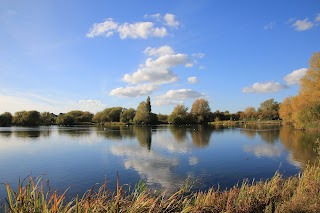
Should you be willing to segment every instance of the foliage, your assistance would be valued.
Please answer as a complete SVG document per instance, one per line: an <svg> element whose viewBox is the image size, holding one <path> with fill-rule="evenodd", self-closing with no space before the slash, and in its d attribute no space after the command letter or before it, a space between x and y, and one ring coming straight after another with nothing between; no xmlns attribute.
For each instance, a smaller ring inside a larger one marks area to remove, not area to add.
<svg viewBox="0 0 320 213"><path fill-rule="evenodd" d="M136 112L135 109L131 108L127 109L123 109L120 115L120 122L127 123L133 123L133 119L134 117Z"/></svg>
<svg viewBox="0 0 320 213"><path fill-rule="evenodd" d="M209 121L209 118L211 110L209 106L209 105L208 101L202 98L200 99L198 99L192 104L191 113L193 116L197 124L198 123L204 123Z"/></svg>
<svg viewBox="0 0 320 213"><path fill-rule="evenodd" d="M318 52L313 54L309 62L309 66L308 70L305 75L301 80L301 84L299 94L292 98L290 102L288 101L282 105L280 110L285 113L282 114L283 118L288 120L288 115L292 115L292 122L296 128L320 128L320 52Z"/></svg>
<svg viewBox="0 0 320 213"><path fill-rule="evenodd" d="M168 115L159 113L157 116L159 121L159 123L166 124L168 123Z"/></svg>
<svg viewBox="0 0 320 213"><path fill-rule="evenodd" d="M64 114L62 113L57 117L56 122L57 125L73 125L77 124L90 123L92 120L93 116L94 115L87 111L85 111L74 110Z"/></svg>
<svg viewBox="0 0 320 213"><path fill-rule="evenodd" d="M259 115L259 119L264 120L274 120L279 119L279 103L277 102L272 98L273 99L269 99L261 103L259 108L258 109Z"/></svg>
<svg viewBox="0 0 320 213"><path fill-rule="evenodd" d="M5 112L1 114L0 117L0 127L6 126L10 126L12 122L12 117L11 113L7 112Z"/></svg>
<svg viewBox="0 0 320 213"><path fill-rule="evenodd" d="M151 104L149 95L146 101L147 102L141 102L138 106L136 111L135 116L133 120L134 124L142 125L153 124L157 124L158 122L158 120L157 115L151 112Z"/></svg>
<svg viewBox="0 0 320 213"><path fill-rule="evenodd" d="M280 105L279 111L279 115L285 123L289 124L293 123L293 112L292 103L293 97L288 97L284 99L284 100Z"/></svg>
<svg viewBox="0 0 320 213"><path fill-rule="evenodd" d="M120 122L120 116L123 110L123 108L121 107L110 107L112 108L107 108L100 112L98 112L92 117L92 121L96 123L116 122Z"/></svg>
<svg viewBox="0 0 320 213"><path fill-rule="evenodd" d="M141 181L132 189L119 185L119 179L116 180L116 192L108 191L106 181L99 189L95 190L93 188L89 190L81 197L77 196L66 203L66 191L60 195L55 191L47 191L43 186L42 180L30 178L25 185L19 181L18 190L13 190L8 183L6 184L7 196L4 212L110 212L320 212L320 168L318 164L307 166L302 174L285 179L277 172L270 180L254 182L251 185L246 179L240 184L226 190L211 188L207 191L190 192L192 184L187 179L181 188L171 193L165 191L154 193L145 182Z"/></svg>
<svg viewBox="0 0 320 213"><path fill-rule="evenodd" d="M178 124L185 124L192 123L192 117L188 112L188 108L181 104L178 104L173 110L171 114L169 115L168 120L169 123Z"/></svg>
<svg viewBox="0 0 320 213"><path fill-rule="evenodd" d="M55 124L55 115L49 112L42 112L40 115L40 123L43 125L48 126L54 124Z"/></svg>
<svg viewBox="0 0 320 213"><path fill-rule="evenodd" d="M31 111L20 111L15 113L12 119L12 123L15 125L22 126L38 126L40 123L40 113L37 111L33 110Z"/></svg>
<svg viewBox="0 0 320 213"><path fill-rule="evenodd" d="M75 118L71 115L67 113L65 114L61 114L57 117L56 122L57 125L74 125L75 123Z"/></svg>

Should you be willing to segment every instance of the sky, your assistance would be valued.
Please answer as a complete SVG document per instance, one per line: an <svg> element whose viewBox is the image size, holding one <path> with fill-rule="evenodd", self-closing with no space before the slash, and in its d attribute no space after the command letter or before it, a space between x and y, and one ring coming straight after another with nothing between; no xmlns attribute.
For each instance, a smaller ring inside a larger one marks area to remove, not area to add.
<svg viewBox="0 0 320 213"><path fill-rule="evenodd" d="M27 1L11 0L0 0L0 114L7 111L12 113L23 110L33 110L63 113L73 110L82 110L94 113L109 107L121 106L127 108L137 108L138 104L150 96L153 113L170 114L177 104L183 104L190 109L195 99L202 98L208 100L212 111L220 110L234 112L241 111L250 106L257 108L264 101L272 98L281 103L286 97L298 95L300 79L308 69L308 62L314 52L320 51L320 0L260 0L241 0L237 1L225 0L110 0L106 1L70 0L31 0Z"/></svg>

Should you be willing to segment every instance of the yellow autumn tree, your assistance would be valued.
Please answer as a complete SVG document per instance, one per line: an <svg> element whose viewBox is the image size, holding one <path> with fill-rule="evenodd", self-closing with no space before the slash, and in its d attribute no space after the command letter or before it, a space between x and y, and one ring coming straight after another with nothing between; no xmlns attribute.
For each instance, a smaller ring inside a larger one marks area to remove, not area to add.
<svg viewBox="0 0 320 213"><path fill-rule="evenodd" d="M285 123L289 124L293 123L293 119L292 114L293 113L292 104L293 97L287 97L280 105L279 111L279 115L283 120Z"/></svg>
<svg viewBox="0 0 320 213"><path fill-rule="evenodd" d="M308 70L305 75L301 80L301 84L299 94L291 99L291 103L292 109L291 113L293 122L296 128L308 128L313 127L320 128L320 52L318 52L313 54L309 62L309 66ZM285 120L290 113L288 111L290 108L285 109L287 103L288 105L288 99L285 104L281 104L280 110L286 112L280 116Z"/></svg>

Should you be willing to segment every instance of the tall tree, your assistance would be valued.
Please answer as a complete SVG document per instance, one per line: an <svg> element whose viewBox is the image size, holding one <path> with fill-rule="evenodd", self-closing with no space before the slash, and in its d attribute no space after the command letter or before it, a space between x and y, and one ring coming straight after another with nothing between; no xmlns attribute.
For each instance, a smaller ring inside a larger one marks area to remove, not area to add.
<svg viewBox="0 0 320 213"><path fill-rule="evenodd" d="M136 112L133 122L135 123L133 124L143 124L141 125L149 124L150 122L150 115L149 108L147 106L146 102L141 102L138 106Z"/></svg>
<svg viewBox="0 0 320 213"><path fill-rule="evenodd" d="M12 122L12 117L11 113L7 112L3 113L0 115L0 126L11 126Z"/></svg>
<svg viewBox="0 0 320 213"><path fill-rule="evenodd" d="M150 97L148 96L146 100L146 106L149 113L151 113L152 109L151 106Z"/></svg>
<svg viewBox="0 0 320 213"><path fill-rule="evenodd" d="M202 98L200 99L198 99L192 104L191 113L195 119L196 122L199 123L203 123L208 122L211 110L209 106L209 105L208 101Z"/></svg>
<svg viewBox="0 0 320 213"><path fill-rule="evenodd" d="M296 122L300 127L305 127L309 125L313 126L315 125L320 127L320 52L318 52L313 54L309 62L309 68L305 75L301 80L301 85L300 89L296 103L301 110L293 112L299 114L294 116L297 119Z"/></svg>

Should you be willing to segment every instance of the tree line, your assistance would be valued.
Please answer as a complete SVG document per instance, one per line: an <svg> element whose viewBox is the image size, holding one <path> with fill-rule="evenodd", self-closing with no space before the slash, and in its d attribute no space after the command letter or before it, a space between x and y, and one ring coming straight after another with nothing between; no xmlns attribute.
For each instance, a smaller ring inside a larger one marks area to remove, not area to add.
<svg viewBox="0 0 320 213"><path fill-rule="evenodd" d="M61 125L78 125L103 124L113 122L118 122L126 124L145 125L168 124L174 124L178 125L187 124L202 124L210 122L227 121L237 121L241 120L245 121L266 120L275 120L279 119L279 103L271 99L264 101L257 110L253 107L249 107L242 111L235 113L231 113L228 111L221 112L218 110L212 112L210 107L208 101L202 98L195 100L190 109L182 104L177 104L170 115L152 113L152 109L150 97L148 96L146 100L140 103L136 109L119 107L110 107L94 114L87 111L74 110L67 113L61 113L58 115L48 112L39 112L34 110L30 111L18 111L13 116L10 112L6 112L0 115L0 126L9 126L14 125L18 126Z"/></svg>

